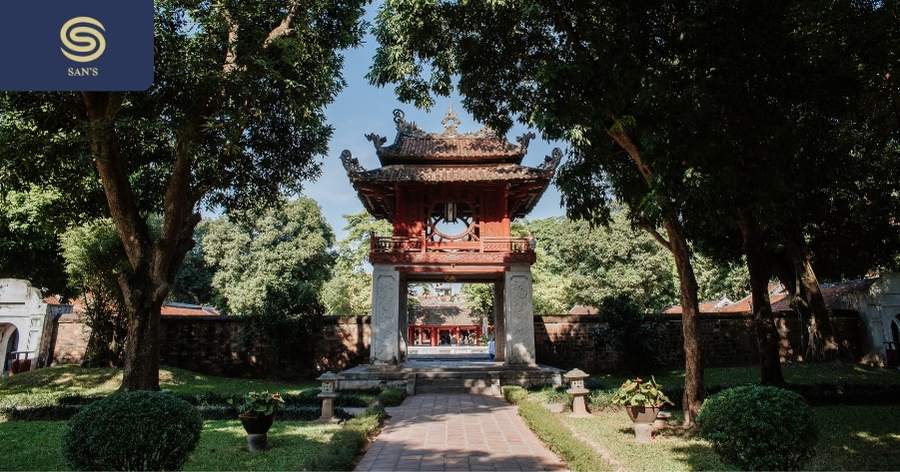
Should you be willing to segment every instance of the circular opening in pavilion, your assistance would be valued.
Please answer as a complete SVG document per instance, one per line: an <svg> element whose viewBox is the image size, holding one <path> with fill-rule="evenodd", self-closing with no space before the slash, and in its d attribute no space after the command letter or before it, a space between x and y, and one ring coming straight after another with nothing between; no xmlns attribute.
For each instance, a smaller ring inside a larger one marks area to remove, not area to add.
<svg viewBox="0 0 900 472"><path fill-rule="evenodd" d="M475 230L474 225L475 221L473 209L467 203L445 202L436 205L432 210L428 230L432 238L436 240L466 240L471 238Z"/></svg>

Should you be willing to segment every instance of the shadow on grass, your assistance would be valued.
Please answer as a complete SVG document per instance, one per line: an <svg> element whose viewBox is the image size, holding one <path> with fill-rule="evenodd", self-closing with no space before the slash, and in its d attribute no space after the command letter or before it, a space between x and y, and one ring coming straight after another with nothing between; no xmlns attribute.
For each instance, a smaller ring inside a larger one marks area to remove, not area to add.
<svg viewBox="0 0 900 472"><path fill-rule="evenodd" d="M339 431L340 426L331 424L323 425L305 422L281 421L274 424L268 435L268 450L257 453L250 453L247 449L246 434L239 422L232 420L206 422L200 443L184 466L185 470L296 470L309 469L319 456L329 451L332 437Z"/></svg>
<svg viewBox="0 0 900 472"><path fill-rule="evenodd" d="M900 406L831 406L814 408L814 413L819 433L819 439L815 455L803 468L809 470L898 470L900 466ZM691 470L721 469L722 465L710 445L702 442L686 442L675 446L672 450L675 459L683 463Z"/></svg>

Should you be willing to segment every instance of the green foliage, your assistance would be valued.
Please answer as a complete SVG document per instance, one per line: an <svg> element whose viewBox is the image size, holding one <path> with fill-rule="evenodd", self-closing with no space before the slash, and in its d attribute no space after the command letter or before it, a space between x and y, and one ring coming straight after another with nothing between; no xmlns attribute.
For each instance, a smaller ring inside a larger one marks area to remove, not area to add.
<svg viewBox="0 0 900 472"><path fill-rule="evenodd" d="M716 301L726 298L736 301L746 296L750 291L749 274L745 260L741 260L730 262L717 262L713 259L700 254L695 254L692 261L698 286L698 297L700 301Z"/></svg>
<svg viewBox="0 0 900 472"><path fill-rule="evenodd" d="M674 404L664 393L660 384L655 379L652 375L649 382L639 378L626 380L620 388L615 392L610 400L612 404L621 406L650 407L660 407L666 404Z"/></svg>
<svg viewBox="0 0 900 472"><path fill-rule="evenodd" d="M546 387L540 392L545 398L547 403L554 404L562 404L567 406L571 405L572 400L572 396L566 391L566 387L560 386L562 387Z"/></svg>
<svg viewBox="0 0 900 472"><path fill-rule="evenodd" d="M676 281L670 254L643 231L632 228L625 210L615 212L608 226L602 228L592 227L587 221L562 218L550 218L525 222L523 227L537 239L537 263L533 266L535 311L539 314L554 314L567 313L575 303L598 307L603 299L613 296L626 296L632 299L644 310L660 310L676 302Z"/></svg>
<svg viewBox="0 0 900 472"><path fill-rule="evenodd" d="M709 398L705 401L697 418L701 436L710 442L717 453L726 461L746 470L799 470L813 456L817 438L817 429L811 409L799 394L786 390L768 386L741 386L728 389Z"/></svg>
<svg viewBox="0 0 900 472"><path fill-rule="evenodd" d="M595 452L593 448L579 439L574 437L570 431L562 422L558 416L550 412L540 404L523 398L517 403L519 414L536 435L555 453L565 460L567 467L571 470L578 472L586 472L612 470L611 466L607 463Z"/></svg>
<svg viewBox="0 0 900 472"><path fill-rule="evenodd" d="M57 235L64 230L67 223L67 214L58 209L67 205L59 191L34 184L23 191L5 191L5 186L0 183L0 273L5 277L23 278L29 280L34 286L46 289L55 294L72 295L71 287L67 284L59 242Z"/></svg>
<svg viewBox="0 0 900 472"><path fill-rule="evenodd" d="M335 433L330 442L330 447L323 453L315 458L309 468L311 470L351 470L354 461L356 456L366 443L369 436L373 435L379 428L386 415L383 407L373 407L368 409L361 415L345 422L342 429Z"/></svg>
<svg viewBox="0 0 900 472"><path fill-rule="evenodd" d="M590 411L595 412L607 411L612 409L616 406L613 400L616 391L598 389L596 390L592 390L588 395L587 400Z"/></svg>
<svg viewBox="0 0 900 472"><path fill-rule="evenodd" d="M250 212L245 212L234 218L223 217L208 223L202 242L205 261L216 270L211 283L224 299L231 314L268 316L285 315L298 315L317 311L319 290L329 277L332 258L329 249L334 239L331 229L325 220L317 203L310 198L302 197L292 201L284 201L275 206Z"/></svg>
<svg viewBox="0 0 900 472"><path fill-rule="evenodd" d="M470 283L462 284L461 292L463 299L463 306L467 309L474 315L480 318L487 317L493 323L494 307L494 294L492 284Z"/></svg>
<svg viewBox="0 0 900 472"><path fill-rule="evenodd" d="M65 261L65 269L70 284L75 291L80 294L84 303L84 322L91 331L84 357L84 364L89 367L120 366L123 360L127 331L127 321L122 293L118 284L119 277L129 273L124 251L112 220L105 218L90 221L78 226L71 227L60 236L60 243Z"/></svg>
<svg viewBox="0 0 900 472"><path fill-rule="evenodd" d="M203 247L203 239L209 222L203 221L195 229L193 238L196 243L192 249L186 253L181 267L176 275L168 300L176 302L181 302L220 307L224 307L225 303L220 294L213 286L213 277L216 270L206 262Z"/></svg>
<svg viewBox="0 0 900 472"><path fill-rule="evenodd" d="M394 388L385 388L378 396L379 403L383 406L399 406L403 402L407 395L406 391L404 389Z"/></svg>
<svg viewBox="0 0 900 472"><path fill-rule="evenodd" d="M71 420L62 440L63 455L69 465L77 470L179 470L199 441L202 422L195 408L183 401L165 393L141 391L119 393L86 406Z"/></svg>
<svg viewBox="0 0 900 472"><path fill-rule="evenodd" d="M248 392L243 398L241 402L237 404L237 410L240 415L253 417L268 416L274 414L285 402L279 393L270 394L267 390L264 392Z"/></svg>
<svg viewBox="0 0 900 472"><path fill-rule="evenodd" d="M514 385L501 386L501 392L505 400L512 404L516 404L528 397L528 392L522 387Z"/></svg>
<svg viewBox="0 0 900 472"><path fill-rule="evenodd" d="M335 315L358 314L369 314L371 310L371 275L366 268L370 246L369 237L372 232L378 235L387 235L392 233L392 228L389 222L375 219L365 211L356 214L344 215L346 237L338 242L336 261L331 279L323 287L319 298L327 313Z"/></svg>

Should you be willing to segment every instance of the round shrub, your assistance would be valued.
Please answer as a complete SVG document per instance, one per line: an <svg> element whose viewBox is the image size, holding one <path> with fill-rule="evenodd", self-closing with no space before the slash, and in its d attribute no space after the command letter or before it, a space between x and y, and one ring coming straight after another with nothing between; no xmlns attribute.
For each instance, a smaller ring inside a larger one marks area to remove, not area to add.
<svg viewBox="0 0 900 472"><path fill-rule="evenodd" d="M69 466L78 470L176 470L180 468L198 443L203 423L197 410L185 401L166 393L145 391L136 391L115 394L86 406L71 419L62 439L63 454Z"/></svg>
<svg viewBox="0 0 900 472"><path fill-rule="evenodd" d="M725 390L705 400L697 419L701 437L709 441L716 452L723 460L746 470L797 470L814 455L817 433L812 411L804 399L798 393L774 387L762 386L741 386Z"/></svg>

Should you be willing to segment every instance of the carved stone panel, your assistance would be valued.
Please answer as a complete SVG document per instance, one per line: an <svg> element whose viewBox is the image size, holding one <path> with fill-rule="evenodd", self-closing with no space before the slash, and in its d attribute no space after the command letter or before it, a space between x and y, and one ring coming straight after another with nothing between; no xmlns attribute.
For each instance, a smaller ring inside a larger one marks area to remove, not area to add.
<svg viewBox="0 0 900 472"><path fill-rule="evenodd" d="M370 359L373 364L398 364L400 359L400 342L399 293L400 285L399 274L393 266L376 264L373 271L372 324L372 338Z"/></svg>
<svg viewBox="0 0 900 472"><path fill-rule="evenodd" d="M534 332L532 279L529 265L512 265L505 275L504 286L504 307L506 344L505 349L507 364L523 364L532 365L536 364L535 353Z"/></svg>

